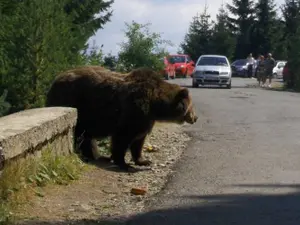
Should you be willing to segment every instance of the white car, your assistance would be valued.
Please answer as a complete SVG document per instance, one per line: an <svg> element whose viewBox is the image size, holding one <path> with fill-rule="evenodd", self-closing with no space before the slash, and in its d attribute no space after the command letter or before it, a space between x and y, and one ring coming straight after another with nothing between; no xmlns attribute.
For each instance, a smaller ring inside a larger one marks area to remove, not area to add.
<svg viewBox="0 0 300 225"><path fill-rule="evenodd" d="M286 63L286 61L276 61L276 64L274 68L273 69L273 77L276 78L282 78L283 76L283 69Z"/></svg>
<svg viewBox="0 0 300 225"><path fill-rule="evenodd" d="M205 85L217 85L221 86L223 85L227 87L225 88L231 89L231 82L232 72L231 67L229 61L226 56L220 55L201 55L198 59L195 65L195 68L193 72L193 78L192 85L193 87L197 87L200 85L204 86Z"/></svg>

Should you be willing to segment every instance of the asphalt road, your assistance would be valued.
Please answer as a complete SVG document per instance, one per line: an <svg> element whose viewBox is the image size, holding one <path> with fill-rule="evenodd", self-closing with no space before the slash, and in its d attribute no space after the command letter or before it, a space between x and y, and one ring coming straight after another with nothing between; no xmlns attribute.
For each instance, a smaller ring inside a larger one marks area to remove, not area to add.
<svg viewBox="0 0 300 225"><path fill-rule="evenodd" d="M192 97L200 118L196 124L186 126L187 132L193 136L193 140L176 166L176 173L171 178L166 188L148 203L148 212L133 217L126 223L132 225L232 225L300 225L300 94L266 90L255 88L245 88L246 84L255 83L255 80L234 78L232 89L202 88L191 88ZM191 86L191 79L176 79L175 82L185 86Z"/></svg>

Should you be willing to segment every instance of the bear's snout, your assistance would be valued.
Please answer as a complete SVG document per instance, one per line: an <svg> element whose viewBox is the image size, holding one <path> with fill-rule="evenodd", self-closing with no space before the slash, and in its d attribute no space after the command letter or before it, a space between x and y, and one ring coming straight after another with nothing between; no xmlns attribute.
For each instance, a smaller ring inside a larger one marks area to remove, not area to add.
<svg viewBox="0 0 300 225"><path fill-rule="evenodd" d="M198 121L198 116L192 113L187 113L185 116L184 120L186 120L184 121L190 124L192 124L196 123L197 119Z"/></svg>
<svg viewBox="0 0 300 225"><path fill-rule="evenodd" d="M194 117L194 123L196 123L198 119L198 116L196 114Z"/></svg>

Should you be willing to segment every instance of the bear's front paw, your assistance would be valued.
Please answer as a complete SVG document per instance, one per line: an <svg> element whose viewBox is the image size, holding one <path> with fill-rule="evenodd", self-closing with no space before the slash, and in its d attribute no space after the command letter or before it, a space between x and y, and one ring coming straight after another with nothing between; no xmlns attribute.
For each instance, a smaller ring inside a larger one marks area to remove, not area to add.
<svg viewBox="0 0 300 225"><path fill-rule="evenodd" d="M153 163L149 160L140 159L136 161L135 160L135 164L141 166L148 166L152 164Z"/></svg>

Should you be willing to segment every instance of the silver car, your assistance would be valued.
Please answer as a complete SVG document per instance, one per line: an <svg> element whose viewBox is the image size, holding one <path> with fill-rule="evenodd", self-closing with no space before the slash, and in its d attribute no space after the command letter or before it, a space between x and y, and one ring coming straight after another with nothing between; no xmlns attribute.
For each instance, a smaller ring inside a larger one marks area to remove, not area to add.
<svg viewBox="0 0 300 225"><path fill-rule="evenodd" d="M273 69L273 77L276 78L283 78L283 69L286 63L286 61L276 61L276 64Z"/></svg>
<svg viewBox="0 0 300 225"><path fill-rule="evenodd" d="M217 85L221 86L223 85L227 87L225 88L231 89L231 82L232 72L231 67L229 61L226 56L218 55L201 55L197 60L195 68L193 72L193 84L192 82L193 87L197 87L200 85Z"/></svg>

